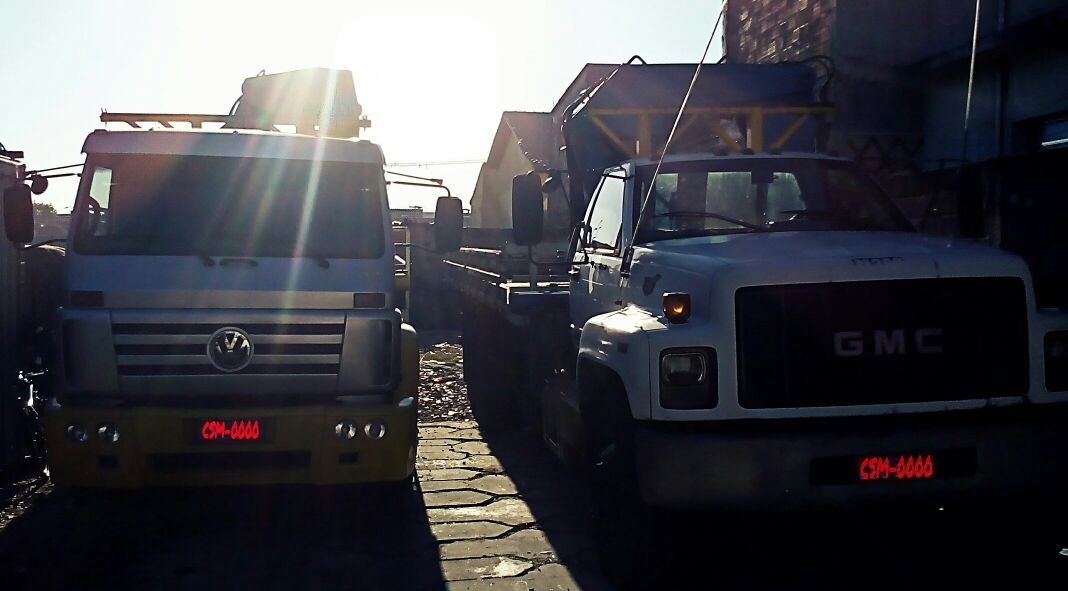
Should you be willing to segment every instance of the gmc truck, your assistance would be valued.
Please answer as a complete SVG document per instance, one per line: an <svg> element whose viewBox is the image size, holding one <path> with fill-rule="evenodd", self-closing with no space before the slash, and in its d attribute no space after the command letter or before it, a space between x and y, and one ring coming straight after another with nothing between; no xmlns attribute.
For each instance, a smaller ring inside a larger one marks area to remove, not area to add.
<svg viewBox="0 0 1068 591"><path fill-rule="evenodd" d="M228 115L104 113L101 121L130 128L94 130L83 143L86 158L74 207L64 274L64 302L59 311L57 390L44 414L52 477L57 484L72 487L198 486L297 483L328 485L385 481L410 490L416 451L417 334L402 321L395 295L395 264L381 148L357 135L369 124L356 100L351 72L311 69L246 79L242 96Z"/></svg>
<svg viewBox="0 0 1068 591"><path fill-rule="evenodd" d="M831 106L821 99L819 78L809 63L767 65L707 65L696 83L667 156L662 151L696 65L623 65L579 93L559 120L567 168L535 170L513 179L512 228L497 245L468 246L447 256L450 285L464 298L464 360L475 360L467 375L473 402L487 424L518 420L540 431L548 447L566 463L592 467L595 521L601 557L617 581L640 581L658 538L649 532L660 510L712 510L726 514L842 509L987 504L984 509L1045 507L1063 498L1068 470L1068 314L1036 307L1029 268L1019 257L973 241L918 234L883 191L852 162L824 151ZM570 241L541 247L546 195L565 188L575 222ZM439 243L445 251L461 242L447 207L439 217Z"/></svg>

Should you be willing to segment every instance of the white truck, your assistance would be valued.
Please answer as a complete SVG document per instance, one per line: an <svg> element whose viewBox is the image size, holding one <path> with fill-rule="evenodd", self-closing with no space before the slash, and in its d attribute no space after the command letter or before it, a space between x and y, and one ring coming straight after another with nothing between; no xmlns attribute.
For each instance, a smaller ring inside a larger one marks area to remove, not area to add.
<svg viewBox="0 0 1068 591"><path fill-rule="evenodd" d="M468 376L474 405L487 407L486 420L516 418L536 427L560 459L594 467L594 508L602 557L620 581L641 577L651 546L663 543L648 533L657 508L738 512L983 503L990 508L1036 508L1064 498L1068 469L1068 314L1036 308L1029 269L1019 257L975 242L918 234L885 194L851 162L822 152L819 121L831 108L812 98L813 81L804 64L704 66L668 157L658 158L695 65L625 65L579 95L562 122L568 169L532 171L512 182L512 240L490 253L484 246L449 255L451 285L465 297L465 359L477 360ZM503 276L484 261L541 241L544 193L557 187L564 178L578 222L566 251L567 277L534 266L528 275ZM441 244L455 245L454 220L443 219Z"/></svg>
<svg viewBox="0 0 1068 591"><path fill-rule="evenodd" d="M418 360L414 329L402 321L395 297L395 264L381 148L356 136L369 122L361 117L350 72L314 69L246 79L241 99L227 116L105 112L102 121L134 128L93 131L84 142L86 158L73 213L64 281L65 301L59 312L57 390L44 414L52 475L57 484L75 487L201 486L294 483L327 485L389 481L409 490L415 462Z"/></svg>

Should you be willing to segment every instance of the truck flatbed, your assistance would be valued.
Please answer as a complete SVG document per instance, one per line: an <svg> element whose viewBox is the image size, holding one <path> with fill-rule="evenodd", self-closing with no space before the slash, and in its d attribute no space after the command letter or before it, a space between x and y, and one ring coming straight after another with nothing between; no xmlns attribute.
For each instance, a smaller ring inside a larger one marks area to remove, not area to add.
<svg viewBox="0 0 1068 591"><path fill-rule="evenodd" d="M446 269L445 282L468 297L476 299L501 311L511 314L523 315L533 310L541 311L567 308L569 294L569 282L550 277L543 281L535 281L533 288L529 276L517 276L509 277L485 268L452 260L445 260Z"/></svg>

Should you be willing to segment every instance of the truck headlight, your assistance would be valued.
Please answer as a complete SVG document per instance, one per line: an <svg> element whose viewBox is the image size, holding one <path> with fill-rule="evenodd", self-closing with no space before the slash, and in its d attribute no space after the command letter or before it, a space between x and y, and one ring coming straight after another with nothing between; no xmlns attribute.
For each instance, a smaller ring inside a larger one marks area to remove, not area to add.
<svg viewBox="0 0 1068 591"><path fill-rule="evenodd" d="M380 419L373 419L364 426L364 432L367 437L372 440L378 440L384 438L387 432L387 427L385 422Z"/></svg>
<svg viewBox="0 0 1068 591"><path fill-rule="evenodd" d="M72 441L76 443L86 443L89 439L89 434L83 426L77 423L71 423L66 426L65 431L66 436Z"/></svg>
<svg viewBox="0 0 1068 591"><path fill-rule="evenodd" d="M108 423L102 423L97 428L97 434L100 440L106 443L118 443L120 436L118 429L115 425Z"/></svg>
<svg viewBox="0 0 1068 591"><path fill-rule="evenodd" d="M355 438L359 431L359 426L355 421L349 420L339 420L333 429L336 436L343 440L351 440Z"/></svg>
<svg viewBox="0 0 1068 591"><path fill-rule="evenodd" d="M668 353L663 355L661 359L661 376L664 383L670 386L693 386L703 383L707 378L707 361L703 352L687 352L683 353Z"/></svg>
<svg viewBox="0 0 1068 591"><path fill-rule="evenodd" d="M1068 391L1068 331L1056 331L1045 334L1045 383L1047 390L1053 392Z"/></svg>
<svg viewBox="0 0 1068 591"><path fill-rule="evenodd" d="M710 348L678 348L664 350L660 357L660 407L674 409L705 409L715 407L718 402L718 375L715 350Z"/></svg>

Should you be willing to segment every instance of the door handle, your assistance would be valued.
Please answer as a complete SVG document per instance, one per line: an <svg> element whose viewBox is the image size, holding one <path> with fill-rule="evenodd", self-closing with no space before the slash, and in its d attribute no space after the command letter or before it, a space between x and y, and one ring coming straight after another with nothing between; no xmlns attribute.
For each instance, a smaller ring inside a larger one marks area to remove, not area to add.
<svg viewBox="0 0 1068 591"><path fill-rule="evenodd" d="M578 267L572 266L566 272L569 277L571 281L575 281L579 280L580 276L580 270Z"/></svg>

